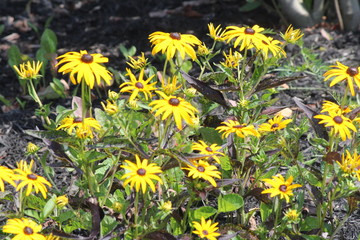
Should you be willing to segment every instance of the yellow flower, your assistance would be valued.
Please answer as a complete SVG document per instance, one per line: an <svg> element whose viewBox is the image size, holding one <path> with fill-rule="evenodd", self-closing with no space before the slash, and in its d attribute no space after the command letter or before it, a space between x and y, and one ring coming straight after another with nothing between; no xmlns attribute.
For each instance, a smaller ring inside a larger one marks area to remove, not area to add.
<svg viewBox="0 0 360 240"><path fill-rule="evenodd" d="M166 82L161 79L162 86L162 90L165 94L170 95L171 95L177 91L177 90L181 88L181 84L177 85L177 76L173 76L172 78L168 78L168 80Z"/></svg>
<svg viewBox="0 0 360 240"><path fill-rule="evenodd" d="M330 101L324 100L323 105L322 103L322 108L321 113L324 112L335 112L340 114L344 114L352 111L351 110L349 107L343 107L335 103Z"/></svg>
<svg viewBox="0 0 360 240"><path fill-rule="evenodd" d="M357 131L351 120L338 112L329 112L330 116L326 115L317 115L313 117L322 120L318 122L320 123L318 124L325 124L325 127L332 127L332 133L336 135L339 134L343 142L347 139L351 139L352 137L350 130L357 132Z"/></svg>
<svg viewBox="0 0 360 240"><path fill-rule="evenodd" d="M241 51L245 49L245 48L249 49L254 47L260 50L263 45L262 40L267 41L267 37L263 34L260 32L264 31L264 28L259 27L258 25L254 25L253 27L244 27L230 26L226 27L226 31L227 30L224 34L225 39L229 42L233 39L236 38L234 45L235 49L241 42L240 51Z"/></svg>
<svg viewBox="0 0 360 240"><path fill-rule="evenodd" d="M108 96L109 100L115 101L116 100L120 97L120 94L114 91L108 90Z"/></svg>
<svg viewBox="0 0 360 240"><path fill-rule="evenodd" d="M31 142L29 142L27 146L26 150L28 154L33 154L37 152L40 148L40 147Z"/></svg>
<svg viewBox="0 0 360 240"><path fill-rule="evenodd" d="M167 33L158 31L149 35L149 40L153 47L152 52L153 55L161 51L162 54L166 53L167 61L174 57L175 53L179 52L181 58L184 59L186 55L190 56L194 61L196 58L196 53L193 47L202 43L198 38L193 35L189 34L182 34L175 32Z"/></svg>
<svg viewBox="0 0 360 240"><path fill-rule="evenodd" d="M346 155L344 154L342 154L342 160L341 162L337 161L337 163L340 167L344 173L351 175L355 174L358 179L360 182L360 155L358 155L356 151L355 151L353 155L347 150L346 151Z"/></svg>
<svg viewBox="0 0 360 240"><path fill-rule="evenodd" d="M15 234L16 236L11 239L14 240L46 240L45 236L44 235L38 233L42 230L42 226L33 221L29 219L24 218L18 219L20 218L17 218L13 219L8 219L5 225L2 230L5 233Z"/></svg>
<svg viewBox="0 0 360 240"><path fill-rule="evenodd" d="M215 28L213 24L214 23L209 23L208 26L209 32L209 36L216 41L224 41L225 39L223 35L224 35L225 32L226 31L221 28L221 25L219 25Z"/></svg>
<svg viewBox="0 0 360 240"><path fill-rule="evenodd" d="M109 86L112 78L111 73L101 64L108 62L108 58L105 57L101 54L90 54L85 50L80 50L80 52L68 52L58 57L57 59L61 59L56 66L64 64L58 71L64 74L70 73L70 79L72 83L76 85L80 83L84 80L87 85L92 89L95 84L95 80L99 86L102 78ZM75 80L75 74L78 75Z"/></svg>
<svg viewBox="0 0 360 240"><path fill-rule="evenodd" d="M262 46L260 48L261 52L266 60L267 56L268 57L269 50L271 52L273 57L277 58L286 57L286 53L282 47L280 46L281 42L272 38L273 37L267 37L267 41L263 40L260 42L262 42Z"/></svg>
<svg viewBox="0 0 360 240"><path fill-rule="evenodd" d="M47 196L47 189L45 185L49 187L53 186L43 177L36 174L32 172L32 169L34 162L32 159L29 165L23 160L21 160L19 164L17 169L13 169L16 174L14 176L14 180L21 181L19 182L16 188L16 192L23 188L27 186L26 195L27 196L29 196L33 190L34 189L36 193L41 192L42 195L46 200Z"/></svg>
<svg viewBox="0 0 360 240"><path fill-rule="evenodd" d="M162 200L161 200L158 208L159 210L164 212L167 213L172 211L172 205L171 201L167 201L165 202Z"/></svg>
<svg viewBox="0 0 360 240"><path fill-rule="evenodd" d="M206 157L206 159L210 159L212 158L218 163L220 163L220 160L218 156L216 155L219 155L224 156L225 154L221 152L217 151L222 148L216 144L208 145L203 141L201 140L197 141L199 142L194 142L192 145L192 150L196 150L199 151L199 154L209 155L213 155L209 157Z"/></svg>
<svg viewBox="0 0 360 240"><path fill-rule="evenodd" d="M285 219L289 221L290 222L297 222L301 219L299 219L300 213L301 212L299 212L295 209L288 209L290 210L286 211L285 215Z"/></svg>
<svg viewBox="0 0 360 240"><path fill-rule="evenodd" d="M216 166L212 165L205 161L199 160L198 162L196 161L192 161L193 165L189 165L186 167L181 168L189 171L188 176L188 177L192 177L193 179L200 178L210 182L212 186L216 187L217 185L214 179L215 178L221 178L221 174L218 170Z"/></svg>
<svg viewBox="0 0 360 240"><path fill-rule="evenodd" d="M280 34L283 39L287 42L293 44L294 44L300 39L301 39L304 34L302 33L300 29L293 29L292 25L289 25L289 26L284 34Z"/></svg>
<svg viewBox="0 0 360 240"><path fill-rule="evenodd" d="M238 136L242 138L244 138L247 136L252 135L258 137L260 136L259 132L255 129L253 125L246 126L248 125L246 124L241 124L237 121L232 120L228 120L228 122L221 122L227 126L220 126L215 129L216 130L217 130L220 132L225 132L222 134L222 138L224 138L228 137L231 133L235 133Z"/></svg>
<svg viewBox="0 0 360 240"><path fill-rule="evenodd" d="M292 190L302 186L299 184L291 184L293 181L293 177L291 176L285 181L284 177L282 175L278 174L278 175L272 177L272 179L262 179L265 183L269 184L273 187L262 191L261 193L264 194L271 193L270 197L274 197L275 196L280 195L280 199L281 199L285 198L287 203L291 199L288 197L293 196L293 194Z"/></svg>
<svg viewBox="0 0 360 240"><path fill-rule="evenodd" d="M266 123L261 124L258 129L259 131L268 132L272 132L283 129L284 128L291 122L292 122L292 119L288 119L283 121L282 122L283 116L279 114L280 115L276 115L273 119L271 119Z"/></svg>
<svg viewBox="0 0 360 240"><path fill-rule="evenodd" d="M38 74L41 68L43 63L39 61L35 62L35 61L32 62L28 61L25 63L23 63L18 66L21 68L19 68L15 65L13 66L17 73L20 79L28 79L26 80L32 79L36 79L42 76Z"/></svg>
<svg viewBox="0 0 360 240"><path fill-rule="evenodd" d="M162 114L162 120L167 119L171 114L174 117L176 125L179 130L182 130L182 122L183 118L188 124L193 124L192 118L195 117L195 112L199 111L189 103L182 98L170 95L169 96L159 91L156 92L164 99L156 100L152 101L148 106L154 105L152 112L156 111L155 117Z"/></svg>
<svg viewBox="0 0 360 240"><path fill-rule="evenodd" d="M65 195L61 195L63 196L58 196L56 199L56 205L61 208L68 204L69 201L67 196Z"/></svg>
<svg viewBox="0 0 360 240"><path fill-rule="evenodd" d="M16 187L16 185L14 181L14 174L13 170L8 168L4 166L0 166L0 191L3 192L5 191L5 187L4 182L5 181L15 187Z"/></svg>
<svg viewBox="0 0 360 240"><path fill-rule="evenodd" d="M360 77L359 70L360 72L360 67L349 67L340 63L340 62L336 61L336 65L331 65L332 69L326 72L325 72L323 76L325 77L324 81L326 81L331 78L336 77L331 81L330 86L331 87L338 83L342 81L347 80L348 87L350 90L352 96L356 95L355 94L354 85L353 81L355 82L359 89L360 87Z"/></svg>
<svg viewBox="0 0 360 240"><path fill-rule="evenodd" d="M210 220L206 221L204 217L201 217L201 222L192 221L194 222L192 222L196 230L193 231L193 233L198 235L201 238L205 238L209 240L216 240L216 237L220 236L221 234L215 231L217 231L218 230L217 223L212 224L212 221Z"/></svg>
<svg viewBox="0 0 360 240"><path fill-rule="evenodd" d="M105 105L102 101L101 103L102 107L103 107L104 111L110 115L112 115L118 112L119 110L117 104L112 102L112 101L107 100L106 103L107 101L106 107Z"/></svg>
<svg viewBox="0 0 360 240"><path fill-rule="evenodd" d="M223 54L225 58L225 62L219 62L224 66L230 68L236 69L239 65L239 64L243 57L242 56L240 52L236 51L233 54L231 48L229 51L229 54L226 54L224 51Z"/></svg>
<svg viewBox="0 0 360 240"><path fill-rule="evenodd" d="M128 164L119 166L129 171L122 176L121 179L126 179L124 182L124 186L130 183L130 187L133 188L135 184L136 191L139 192L141 186L143 194L144 192L145 194L148 184L154 193L155 191L155 186L152 180L156 180L160 183L163 184L163 183L160 177L155 174L163 173L162 172L161 168L154 163L148 164L148 159L143 159L142 163L141 161L138 155L135 155L136 159L136 164L128 160L124 161Z"/></svg>
<svg viewBox="0 0 360 240"><path fill-rule="evenodd" d="M203 44L202 42L202 44L198 46L198 50L197 51L198 55L203 56L209 55L211 52L207 47L204 42Z"/></svg>
<svg viewBox="0 0 360 240"><path fill-rule="evenodd" d="M61 121L61 125L55 130L64 129L66 129L68 134L72 134L75 128L75 132L78 137L83 139L88 137L93 138L93 134L92 129L100 130L101 128L100 124L99 123L96 119L92 118L85 118L83 122L81 118L77 118L67 117Z"/></svg>
<svg viewBox="0 0 360 240"><path fill-rule="evenodd" d="M142 51L141 56L134 57L134 58L130 56L129 55L130 62L125 62L134 69L141 69L145 68L148 64L147 60L149 59L145 58L144 51L143 53Z"/></svg>
<svg viewBox="0 0 360 240"><path fill-rule="evenodd" d="M46 236L46 240L60 240L61 238L57 236L52 235L52 232L51 234Z"/></svg>
<svg viewBox="0 0 360 240"><path fill-rule="evenodd" d="M144 68L141 69L138 80L137 78L136 80L136 76L132 73L130 69L127 68L126 71L127 71L127 75L130 76L130 82L121 83L120 88L123 88L119 91L122 92L132 92L131 97L130 95L129 101L133 100L138 96L139 92L143 93L145 97L146 101L147 100L152 97L151 91L157 90L156 89L156 88L152 86L156 84L156 82L152 83L149 83L155 75L150 76L147 80L143 80L144 74Z"/></svg>

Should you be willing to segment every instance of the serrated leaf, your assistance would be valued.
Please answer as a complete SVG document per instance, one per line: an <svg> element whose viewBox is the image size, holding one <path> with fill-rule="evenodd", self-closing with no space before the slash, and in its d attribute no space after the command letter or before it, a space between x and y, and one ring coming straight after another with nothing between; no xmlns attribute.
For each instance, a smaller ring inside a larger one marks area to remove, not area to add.
<svg viewBox="0 0 360 240"><path fill-rule="evenodd" d="M232 193L233 194L228 194L223 196L221 195L219 196L218 201L218 212L229 212L234 211L242 207L244 203L244 201L243 199L240 195Z"/></svg>

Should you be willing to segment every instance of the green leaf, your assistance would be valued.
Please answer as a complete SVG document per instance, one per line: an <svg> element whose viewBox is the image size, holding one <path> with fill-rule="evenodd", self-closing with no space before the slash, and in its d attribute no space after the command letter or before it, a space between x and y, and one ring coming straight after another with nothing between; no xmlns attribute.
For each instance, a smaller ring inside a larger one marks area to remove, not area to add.
<svg viewBox="0 0 360 240"><path fill-rule="evenodd" d="M203 127L199 129L199 133L201 134L202 138L205 142L214 143L220 145L224 142L223 141L220 134L213 128L207 127Z"/></svg>
<svg viewBox="0 0 360 240"><path fill-rule="evenodd" d="M303 174L303 176L306 180L307 181L312 185L315 186L319 186L321 185L321 181L319 181L319 179L312 173L308 170L304 168L303 169L302 176Z"/></svg>
<svg viewBox="0 0 360 240"><path fill-rule="evenodd" d="M270 178L275 175L276 175L277 171L278 171L278 167L273 167L275 168L272 168L260 177L262 178L260 179Z"/></svg>
<svg viewBox="0 0 360 240"><path fill-rule="evenodd" d="M201 207L192 212L191 213L192 216L191 216L193 220L200 220L202 216L203 217L206 219L211 216L215 214L217 211L216 209L210 206L204 206L202 207Z"/></svg>
<svg viewBox="0 0 360 240"><path fill-rule="evenodd" d="M252 11L261 6L261 1L253 0L248 0L247 3L240 7L239 10L241 12L247 12Z"/></svg>
<svg viewBox="0 0 360 240"><path fill-rule="evenodd" d="M222 196L221 194L220 197L218 199L218 212L229 212L234 211L242 207L244 203L243 199L240 195L232 193L233 194L229 194Z"/></svg>
<svg viewBox="0 0 360 240"><path fill-rule="evenodd" d="M301 231L310 231L314 229L316 229L320 227L319 220L317 217L309 217L305 218L305 221L302 221L301 224Z"/></svg>
<svg viewBox="0 0 360 240"><path fill-rule="evenodd" d="M63 223L63 222L73 218L76 217L76 216L73 210L68 210L70 211L62 212L56 219L59 223Z"/></svg>
<svg viewBox="0 0 360 240"><path fill-rule="evenodd" d="M68 135L66 132L62 131L48 130L50 131L38 130L25 130L25 133L31 136L41 139L45 139L54 140L60 138L68 137Z"/></svg>
<svg viewBox="0 0 360 240"><path fill-rule="evenodd" d="M14 65L18 65L22 63L22 59L21 57L22 55L19 48L15 45L13 45L9 48L8 53L8 64L13 68Z"/></svg>
<svg viewBox="0 0 360 240"><path fill-rule="evenodd" d="M262 222L265 222L268 218L272 212L272 208L271 204L266 204L262 202L260 204L260 213Z"/></svg>
<svg viewBox="0 0 360 240"><path fill-rule="evenodd" d="M42 219L46 219L53 211L54 207L55 209L56 203L56 195L53 195L47 202L44 207L42 211L41 216Z"/></svg>
<svg viewBox="0 0 360 240"><path fill-rule="evenodd" d="M226 154L225 156L219 157L220 161L221 168L226 171L232 170L232 168L229 157Z"/></svg>
<svg viewBox="0 0 360 240"><path fill-rule="evenodd" d="M2 24L0 26L0 36L2 34L5 28L5 26L6 25Z"/></svg>
<svg viewBox="0 0 360 240"><path fill-rule="evenodd" d="M57 39L56 35L53 31L49 29L45 29L41 37L40 44L42 49L43 47L47 53L52 53L56 52L57 48Z"/></svg>

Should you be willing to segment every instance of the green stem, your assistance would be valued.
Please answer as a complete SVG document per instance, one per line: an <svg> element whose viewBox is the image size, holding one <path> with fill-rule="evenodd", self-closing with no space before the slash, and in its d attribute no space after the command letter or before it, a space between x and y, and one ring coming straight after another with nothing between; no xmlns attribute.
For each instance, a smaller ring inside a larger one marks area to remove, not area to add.
<svg viewBox="0 0 360 240"><path fill-rule="evenodd" d="M139 193L140 192L136 191L135 196L134 209L135 209L134 213L134 217L135 231L135 237L134 235L135 239L136 239L138 235L138 228L139 224L138 220L139 212Z"/></svg>

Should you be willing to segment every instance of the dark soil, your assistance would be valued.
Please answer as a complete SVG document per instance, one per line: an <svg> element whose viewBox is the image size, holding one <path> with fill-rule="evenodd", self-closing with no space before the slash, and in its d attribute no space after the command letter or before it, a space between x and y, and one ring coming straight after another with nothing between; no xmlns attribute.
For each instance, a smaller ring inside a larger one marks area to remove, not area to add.
<svg viewBox="0 0 360 240"><path fill-rule="evenodd" d="M27 135L22 131L29 129L41 128L41 122L34 114L35 104L28 101L24 109L20 107L16 98L25 100L16 76L7 63L7 51L11 45L16 44L24 54L34 57L35 52L39 48L40 36L47 24L57 34L59 54L72 50L76 51L85 50L92 52L100 52L110 59L108 66L123 72L126 66L118 45L122 44L127 47L136 46L138 54L142 51L151 59L148 35L155 31L190 33L194 34L202 40L206 40L207 24L211 22L224 26L233 25L252 25L257 24L263 27L284 31L286 26L275 13L264 8L258 8L253 11L244 13L239 12L239 7L243 5L245 1L231 0L197 0L193 1L167 0L69 0L0 0L0 24L4 24L4 30L1 35L0 44L0 94L11 102L9 107L0 102L0 164L12 167L16 161L24 158L24 152L27 142L31 141L43 146L42 142ZM331 65L338 61L350 65L360 65L360 32L341 32L336 29L336 23L330 22L321 26L305 29L305 45L310 48L327 65ZM302 73L306 78L290 84L294 89L282 91L279 96L281 102L295 106L291 99L295 96L305 100L305 103L314 107L318 107L322 99L330 97L321 78L317 75ZM360 232L359 210L353 214L339 234L339 239L357 239ZM288 49L289 55L298 53L298 48ZM63 179L62 185L70 180ZM302 64L303 60L299 59L297 63Z"/></svg>

